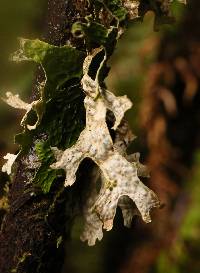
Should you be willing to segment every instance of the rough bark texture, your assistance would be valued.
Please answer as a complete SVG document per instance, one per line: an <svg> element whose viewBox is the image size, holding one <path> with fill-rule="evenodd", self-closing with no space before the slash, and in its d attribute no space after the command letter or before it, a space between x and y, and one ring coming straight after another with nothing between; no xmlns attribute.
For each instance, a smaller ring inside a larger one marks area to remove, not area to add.
<svg viewBox="0 0 200 273"><path fill-rule="evenodd" d="M65 228L66 223L70 228L70 210L67 216L65 212L66 202L71 202L72 190L65 191L60 194L59 183L53 188L49 194L42 194L32 195L32 186L29 182L31 173L27 173L26 167L24 163L29 154L19 157L15 174L9 194L9 201L10 209L3 221L0 237L0 272L5 273L11 272L24 273L34 273L38 272L43 273L59 273L62 267L64 258L64 240L57 248L57 240L61 235L64 239L66 235ZM84 16L86 11L86 2L82 1L70 0L66 1L62 0L48 0L47 24L46 22L44 39L52 44L59 45L63 45L69 39L74 46L75 44L70 33L70 29L73 22ZM36 76L36 82L44 78L39 69ZM32 99L37 97L37 91L34 84L33 89ZM40 139L45 136L35 136L35 139ZM56 202L54 202L57 196Z"/></svg>
<svg viewBox="0 0 200 273"><path fill-rule="evenodd" d="M169 249L177 235L187 204L187 196L184 190L184 184L192 165L195 152L199 145L200 112L199 108L200 100L200 54L199 50L200 42L200 29L197 27L200 23L199 11L200 9L200 2L197 0L192 0L188 2L187 11L181 24L175 31L171 32L167 31L162 38L159 51L157 63L151 68L147 82L148 83L144 94L144 102L141 110L143 126L145 134L145 139L148 149L148 165L151 171L151 177L149 186L157 193L161 201L164 205L163 209L157 212L151 225L147 226L141 225L137 223L133 231L135 235L129 235L129 251L120 268L117 272L130 273L142 273L155 271L154 265L162 249ZM128 249L126 245L123 249Z"/></svg>

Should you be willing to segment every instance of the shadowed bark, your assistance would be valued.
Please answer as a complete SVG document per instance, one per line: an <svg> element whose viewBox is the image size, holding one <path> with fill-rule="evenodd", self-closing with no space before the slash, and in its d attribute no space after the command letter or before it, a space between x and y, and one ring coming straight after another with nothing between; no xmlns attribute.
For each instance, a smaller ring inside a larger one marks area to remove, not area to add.
<svg viewBox="0 0 200 273"><path fill-rule="evenodd" d="M38 193L36 196L32 194L33 190L30 181L34 174L34 170L31 174L27 172L25 162L31 152L30 150L29 153L20 157L18 160L16 169L9 194L9 204L10 208L3 221L0 236L0 272L8 273L13 272L22 273L34 273L38 272L43 273L60 273L64 261L64 239L58 247L57 243L59 238L63 238L67 237L65 229L70 229L71 210L67 215L65 212L66 202L70 206L71 198L73 194L73 190L63 191L59 194L64 181L58 181L51 191L47 194ZM72 23L80 18L85 16L86 12L86 1L70 0L66 1L62 0L49 0L47 7L47 17L44 32L44 40L55 45L64 45L68 39L75 47L76 45L70 33ZM35 83L42 80L43 76L40 69L38 67ZM33 84L32 99L38 97L36 84ZM35 135L35 140L45 138L45 135L39 136ZM75 188L74 192L79 191Z"/></svg>

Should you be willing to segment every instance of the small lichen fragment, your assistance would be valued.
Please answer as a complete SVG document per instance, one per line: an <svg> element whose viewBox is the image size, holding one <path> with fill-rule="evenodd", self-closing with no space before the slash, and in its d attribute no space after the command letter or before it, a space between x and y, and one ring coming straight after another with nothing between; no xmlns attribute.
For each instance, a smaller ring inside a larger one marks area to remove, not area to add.
<svg viewBox="0 0 200 273"><path fill-rule="evenodd" d="M30 111L35 109L39 108L42 103L42 101L41 100L33 101L33 102L29 104L25 102L22 100L21 99L18 94L15 95L10 92L6 92L6 98L3 98L4 101L9 105L14 108L22 110L25 110L26 112L21 121L21 125L24 126L26 125L29 130L34 130L37 126L40 121L41 118L37 111L37 115L38 119L36 123L33 125L25 124L28 114Z"/></svg>
<svg viewBox="0 0 200 273"><path fill-rule="evenodd" d="M16 155L8 153L7 155L3 157L3 158L7 160L7 162L3 165L2 170L2 172L6 172L9 176L11 174L12 168L13 165L18 155L18 154Z"/></svg>

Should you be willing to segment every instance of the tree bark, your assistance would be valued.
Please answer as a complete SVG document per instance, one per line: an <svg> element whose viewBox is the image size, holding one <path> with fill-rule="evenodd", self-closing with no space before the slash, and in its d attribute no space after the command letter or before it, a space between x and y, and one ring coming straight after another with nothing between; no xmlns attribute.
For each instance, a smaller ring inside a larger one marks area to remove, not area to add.
<svg viewBox="0 0 200 273"><path fill-rule="evenodd" d="M17 162L17 166L8 197L9 203L9 211L4 218L2 225L0 236L0 272L8 273L12 272L23 273L34 273L38 272L43 273L60 273L64 260L64 239L67 236L65 228L70 229L71 223L71 210L67 215L65 211L67 203L71 202L71 198L74 192L79 190L65 190L60 194L60 183L56 186L47 194L40 193L35 195L32 194L32 187L30 173L27 172L25 162L29 157L32 152L32 148L28 153L20 157ZM73 22L85 16L87 10L86 5L86 1L70 0L49 0L47 7L47 17L44 32L44 36L43 40L55 45L63 45L69 40L73 46L80 46L73 38L70 31ZM38 68L35 82L41 82L43 78L40 68ZM33 84L33 90L31 100L38 97L36 84ZM35 139L41 139L45 136L35 136ZM62 236L63 239L58 247L58 242Z"/></svg>

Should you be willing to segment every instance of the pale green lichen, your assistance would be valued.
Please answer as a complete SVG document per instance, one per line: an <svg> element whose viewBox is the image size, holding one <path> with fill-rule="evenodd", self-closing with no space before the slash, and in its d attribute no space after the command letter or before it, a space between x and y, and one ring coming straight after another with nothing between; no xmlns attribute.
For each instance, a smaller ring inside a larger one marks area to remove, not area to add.
<svg viewBox="0 0 200 273"><path fill-rule="evenodd" d="M94 244L98 237L99 241L102 237L102 224L104 229L109 230L113 227L113 221L118 203L121 197L121 205L125 219L125 225L129 224L134 212L123 205L124 196L128 196L135 204L142 217L145 222L151 222L150 213L151 208L159 206L159 201L155 194L150 190L139 180L138 173L138 163L134 162L130 162L125 158L119 145L115 146L110 135L106 122L107 108L115 115L115 122L113 128L115 131L120 124L125 113L132 105L130 101L126 96L122 97L117 97L99 85L98 78L98 72L94 81L87 73L92 59L90 55L84 63L84 69L85 74L82 79L82 84L86 97L84 101L86 110L86 126L80 135L75 145L63 151L59 150L54 147L53 151L57 161L50 166L54 169L64 169L66 172L65 186L69 186L73 185L76 179L76 173L81 161L85 158L91 158L99 167L103 176L100 192L97 193L95 188L91 191L91 195L87 204L87 212L85 216L86 227L81 238L88 241L90 245ZM136 155L135 161L139 161Z"/></svg>

